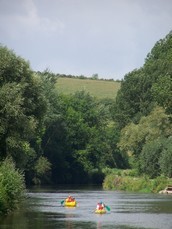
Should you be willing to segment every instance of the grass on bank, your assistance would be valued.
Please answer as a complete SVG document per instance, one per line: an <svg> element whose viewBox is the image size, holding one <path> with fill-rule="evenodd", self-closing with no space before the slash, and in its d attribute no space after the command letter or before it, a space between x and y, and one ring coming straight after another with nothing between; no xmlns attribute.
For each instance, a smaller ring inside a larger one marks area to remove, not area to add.
<svg viewBox="0 0 172 229"><path fill-rule="evenodd" d="M81 91L83 90L90 93L90 95L97 97L98 99L102 99L107 98L114 99L116 96L117 92L120 88L121 83L120 82L112 81L99 80L83 79L65 78L58 78L56 86L57 86L57 90L61 93L68 94L73 94L77 91Z"/></svg>
<svg viewBox="0 0 172 229"><path fill-rule="evenodd" d="M134 175L134 171L132 170L115 170L110 172L106 175L106 176L103 183L103 188L109 190L117 190L134 192L153 193L158 193L159 191L164 189L168 184L172 183L172 179L171 179L161 176L154 179L150 179L146 176L144 176L138 177Z"/></svg>

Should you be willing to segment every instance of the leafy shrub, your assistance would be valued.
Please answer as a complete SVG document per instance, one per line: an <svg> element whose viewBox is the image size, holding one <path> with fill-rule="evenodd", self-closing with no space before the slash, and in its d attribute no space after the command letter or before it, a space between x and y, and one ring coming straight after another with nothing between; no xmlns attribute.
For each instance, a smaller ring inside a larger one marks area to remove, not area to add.
<svg viewBox="0 0 172 229"><path fill-rule="evenodd" d="M168 183L172 182L171 181L165 177L158 177L155 179L150 179L147 177L146 176L142 177L136 177L125 175L124 173L121 175L119 175L112 173L106 176L103 183L103 187L104 189L115 190L119 190L136 192L140 192L149 193L153 192L154 193L158 193L158 192L166 187Z"/></svg>
<svg viewBox="0 0 172 229"><path fill-rule="evenodd" d="M24 178L23 174L16 169L14 164L12 160L8 158L9 159L5 159L0 165L0 214L5 213L6 213L17 208L18 208L19 204L23 199L25 191L25 187Z"/></svg>

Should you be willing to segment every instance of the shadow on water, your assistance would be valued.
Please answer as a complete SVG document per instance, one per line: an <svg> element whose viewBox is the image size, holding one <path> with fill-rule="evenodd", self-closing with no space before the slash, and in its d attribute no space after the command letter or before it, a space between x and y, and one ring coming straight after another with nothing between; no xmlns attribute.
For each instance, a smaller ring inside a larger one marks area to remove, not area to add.
<svg viewBox="0 0 172 229"><path fill-rule="evenodd" d="M30 189L27 195L27 199L22 209L6 217L0 219L0 228L5 229L58 229L110 229L114 228L119 229L171 229L172 221L172 196L155 194L147 194L129 193L110 191L104 191L99 187L93 186L95 187L79 187L73 188L69 187L43 188L36 188ZM93 212L98 201L102 201L111 208L111 211L103 215L98 215ZM60 205L61 201L65 199L69 194L74 196L79 204L74 208L67 208Z"/></svg>

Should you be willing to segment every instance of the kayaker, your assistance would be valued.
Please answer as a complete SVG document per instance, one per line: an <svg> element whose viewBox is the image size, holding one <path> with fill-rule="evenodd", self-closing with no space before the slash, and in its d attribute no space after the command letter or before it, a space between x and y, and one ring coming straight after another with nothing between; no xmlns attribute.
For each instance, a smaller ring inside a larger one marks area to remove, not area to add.
<svg viewBox="0 0 172 229"><path fill-rule="evenodd" d="M66 199L66 202L71 202L75 200L76 199L71 196L67 196L69 197Z"/></svg>
<svg viewBox="0 0 172 229"><path fill-rule="evenodd" d="M97 205L96 209L99 210L105 209L104 208L104 204L101 202L100 201Z"/></svg>

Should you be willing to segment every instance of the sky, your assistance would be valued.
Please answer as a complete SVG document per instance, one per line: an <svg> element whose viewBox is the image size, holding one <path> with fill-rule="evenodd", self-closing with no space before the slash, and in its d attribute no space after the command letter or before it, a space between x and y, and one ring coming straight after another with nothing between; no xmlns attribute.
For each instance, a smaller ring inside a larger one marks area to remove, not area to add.
<svg viewBox="0 0 172 229"><path fill-rule="evenodd" d="M99 78L119 80L123 79L124 75L143 66L146 57L157 41L164 38L172 29L172 0L0 0L0 43L11 49L19 56L30 62L31 69L35 71L43 71L48 68L50 72L78 76L83 75L90 78L93 74L98 74Z"/></svg>

